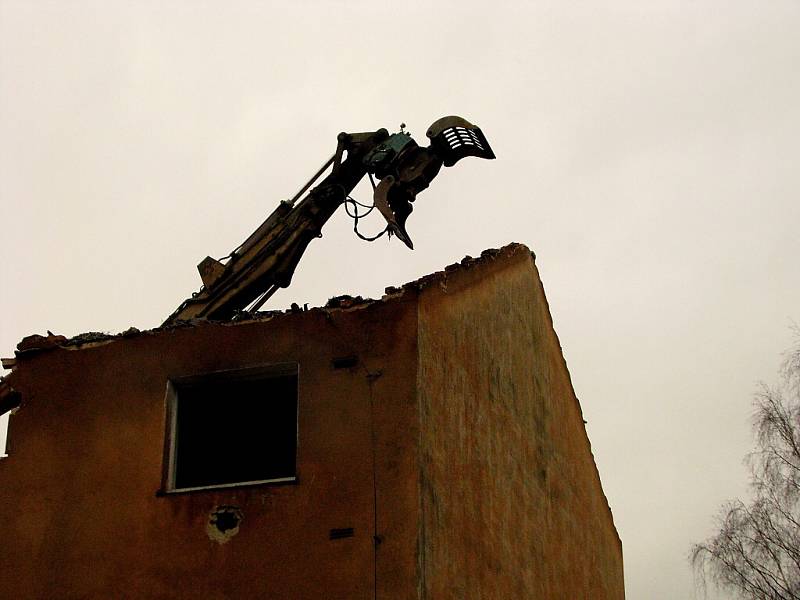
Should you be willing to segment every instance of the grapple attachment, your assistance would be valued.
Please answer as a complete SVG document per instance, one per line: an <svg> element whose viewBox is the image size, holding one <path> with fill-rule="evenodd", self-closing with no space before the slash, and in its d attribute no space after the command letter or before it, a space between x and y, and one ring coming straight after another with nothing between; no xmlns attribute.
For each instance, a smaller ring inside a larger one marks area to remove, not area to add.
<svg viewBox="0 0 800 600"><path fill-rule="evenodd" d="M368 156L365 162L368 170L382 179L374 192L374 203L386 220L389 233L395 235L413 250L413 244L405 228L405 223L413 208L412 203L419 192L425 189L443 166L453 166L459 159L469 156L491 159L496 158L480 128L457 116L448 116L435 121L428 129L426 134L431 140L430 146L421 148L405 133L395 134Z"/></svg>
<svg viewBox="0 0 800 600"><path fill-rule="evenodd" d="M431 146L442 159L444 166L451 167L459 160L467 156L473 156L488 159L494 159L495 155L480 128L457 116L447 116L436 121L427 129L426 136L431 139Z"/></svg>

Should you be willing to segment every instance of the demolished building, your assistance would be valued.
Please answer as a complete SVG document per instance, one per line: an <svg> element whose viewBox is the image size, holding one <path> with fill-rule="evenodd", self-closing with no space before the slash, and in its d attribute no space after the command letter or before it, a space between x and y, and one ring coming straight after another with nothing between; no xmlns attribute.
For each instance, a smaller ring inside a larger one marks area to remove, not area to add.
<svg viewBox="0 0 800 600"><path fill-rule="evenodd" d="M166 598L395 599L624 599L622 551L531 251L514 243L398 288L388 288L380 300L340 297L324 307L239 315L236 320L189 320L148 331L129 330L119 335L35 336L22 341L0 386L0 414L13 410L8 437L9 457L0 461L0 596L11 598Z"/></svg>

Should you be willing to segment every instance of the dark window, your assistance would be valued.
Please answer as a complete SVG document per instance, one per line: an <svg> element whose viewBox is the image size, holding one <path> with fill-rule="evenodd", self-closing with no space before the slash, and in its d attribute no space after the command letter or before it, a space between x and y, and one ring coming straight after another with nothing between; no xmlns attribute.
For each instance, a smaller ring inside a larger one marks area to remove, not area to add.
<svg viewBox="0 0 800 600"><path fill-rule="evenodd" d="M296 365L278 365L264 368L222 372L170 381L170 439L167 487L169 491L273 481L288 481L294 479L296 463L298 378Z"/></svg>

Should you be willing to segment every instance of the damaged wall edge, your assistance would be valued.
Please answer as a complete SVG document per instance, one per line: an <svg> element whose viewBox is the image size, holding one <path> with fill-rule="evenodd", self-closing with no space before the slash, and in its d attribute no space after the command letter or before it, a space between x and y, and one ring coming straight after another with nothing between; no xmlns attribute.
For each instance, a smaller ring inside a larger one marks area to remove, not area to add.
<svg viewBox="0 0 800 600"><path fill-rule="evenodd" d="M19 407L22 401L22 394L13 388L0 377L0 416L1 416Z"/></svg>

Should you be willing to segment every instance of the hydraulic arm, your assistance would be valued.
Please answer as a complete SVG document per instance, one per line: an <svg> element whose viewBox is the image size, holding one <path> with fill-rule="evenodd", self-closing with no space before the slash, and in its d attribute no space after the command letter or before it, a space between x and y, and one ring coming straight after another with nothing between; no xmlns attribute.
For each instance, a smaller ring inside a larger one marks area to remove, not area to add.
<svg viewBox="0 0 800 600"><path fill-rule="evenodd" d="M363 133L339 133L336 152L291 200L282 202L258 229L230 254L226 263L207 257L198 266L204 286L180 305L164 324L195 318L227 320L243 309L256 310L279 288L288 286L298 263L311 240L321 235L321 229L339 206L348 201L352 202L358 220L356 203L348 196L365 175L379 179L374 188L374 205L386 220L386 233L396 236L412 249L413 245L405 227L415 196L427 187L443 166L451 166L466 155L492 159L496 157L480 129L456 115L436 120L426 133L431 145L422 148L404 131L390 135L386 129ZM330 172L315 187L311 187L330 167Z"/></svg>

